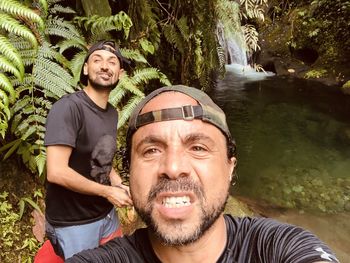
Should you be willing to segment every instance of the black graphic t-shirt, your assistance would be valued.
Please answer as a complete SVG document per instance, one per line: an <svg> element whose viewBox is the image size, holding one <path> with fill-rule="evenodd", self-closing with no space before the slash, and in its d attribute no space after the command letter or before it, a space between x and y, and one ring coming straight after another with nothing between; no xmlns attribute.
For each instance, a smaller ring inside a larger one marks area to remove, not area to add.
<svg viewBox="0 0 350 263"><path fill-rule="evenodd" d="M239 218L233 217L229 215L225 215L225 219L227 232L227 240L226 247L217 261L219 263L310 263L319 261L334 262L339 262L330 249L313 234L299 227L278 222L274 220L265 218L251 218L247 217ZM135 230L133 235L114 239L99 247L81 252L65 261L69 263L115 263L119 262L128 263L160 263L148 239L147 228Z"/></svg>
<svg viewBox="0 0 350 263"><path fill-rule="evenodd" d="M113 157L115 153L118 115L116 111L109 103L107 109L103 109L97 106L87 95L83 90L78 92L64 96L53 105L47 118L45 140L45 146L56 145L67 145L72 147L73 149L69 162L69 166L76 171L87 178L105 184L109 184L109 179L108 175L111 170ZM51 225L58 226L72 225L93 222L102 218L114 207L106 199L101 197L81 194L49 182L47 183L46 204L46 218Z"/></svg>

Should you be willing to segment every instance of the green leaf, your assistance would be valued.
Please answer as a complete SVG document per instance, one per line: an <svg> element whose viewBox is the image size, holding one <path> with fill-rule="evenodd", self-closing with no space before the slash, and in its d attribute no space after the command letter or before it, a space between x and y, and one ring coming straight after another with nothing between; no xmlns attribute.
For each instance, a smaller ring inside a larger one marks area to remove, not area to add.
<svg viewBox="0 0 350 263"><path fill-rule="evenodd" d="M46 155L45 155L41 153L40 154L35 157L35 158L37 165L38 173L39 171L39 176L42 175L46 164Z"/></svg>
<svg viewBox="0 0 350 263"><path fill-rule="evenodd" d="M32 206L32 207L42 213L41 209L40 208L32 199L26 197L22 198L22 199Z"/></svg>
<svg viewBox="0 0 350 263"><path fill-rule="evenodd" d="M25 205L25 200L24 202L23 198L19 201L18 206L19 204L19 219L21 219L24 213Z"/></svg>
<svg viewBox="0 0 350 263"><path fill-rule="evenodd" d="M13 154L18 148L22 141L21 139L17 139L9 143L10 144L12 144L12 147L8 150L3 158L3 160L5 160ZM8 144L5 145L0 149L0 152L4 150L1 149L6 146L8 146Z"/></svg>
<svg viewBox="0 0 350 263"><path fill-rule="evenodd" d="M151 42L144 38L143 37L140 41L141 46L143 50L151 54L154 54L155 49L154 48L153 44Z"/></svg>

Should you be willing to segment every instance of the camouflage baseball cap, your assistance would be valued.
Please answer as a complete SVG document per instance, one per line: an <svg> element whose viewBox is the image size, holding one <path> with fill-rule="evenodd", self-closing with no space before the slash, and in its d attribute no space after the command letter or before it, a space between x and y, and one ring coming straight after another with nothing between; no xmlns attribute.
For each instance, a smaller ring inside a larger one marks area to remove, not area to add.
<svg viewBox="0 0 350 263"><path fill-rule="evenodd" d="M222 131L227 138L229 142L233 142L226 120L225 114L219 106L215 104L209 96L204 92L195 88L182 85L175 85L160 88L154 91L144 98L133 111L129 121L129 125L127 133L127 142L130 143L132 135L134 134L139 127L152 123L162 121L175 120L179 119L188 120L199 119L215 126ZM199 105L185 105L181 107L165 109L139 114L147 102L161 93L168 91L174 91L183 93L197 101Z"/></svg>
<svg viewBox="0 0 350 263"><path fill-rule="evenodd" d="M87 62L88 59L92 53L98 50L104 50L108 51L112 53L117 57L118 57L120 63L120 67L123 68L123 64L125 63L130 64L130 61L124 57L123 57L117 44L112 40L105 40L94 43L90 48L89 48L87 53L83 64ZM80 82L85 85L87 85L88 76L83 74L84 66L82 66L80 77Z"/></svg>

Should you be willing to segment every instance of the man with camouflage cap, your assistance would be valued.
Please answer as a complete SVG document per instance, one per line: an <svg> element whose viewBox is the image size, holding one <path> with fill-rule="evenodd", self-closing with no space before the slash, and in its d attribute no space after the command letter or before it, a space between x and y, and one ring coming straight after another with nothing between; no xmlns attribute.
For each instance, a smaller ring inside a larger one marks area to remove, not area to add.
<svg viewBox="0 0 350 263"><path fill-rule="evenodd" d="M120 207L132 205L128 187L124 186L118 173L113 169L112 164L116 149L116 142L118 115L116 109L108 103L108 98L111 91L117 84L123 72L123 62L126 61L113 41L100 41L90 47L87 54L81 71L80 82L85 86L83 90L64 96L54 104L47 118L45 140L45 146L47 146L47 181L46 206L46 233L57 254L63 258L67 258L82 250L95 247L111 238L121 234L120 224L114 206Z"/></svg>
<svg viewBox="0 0 350 263"><path fill-rule="evenodd" d="M229 194L229 189L236 163L235 143L230 134L223 111L202 91L181 85L157 89L146 97L134 111L130 119L127 135L127 159L130 165L130 189L135 209L146 224L147 228L138 229L132 235L114 239L98 248L81 252L66 261L70 263L95 262L105 263L120 262L174 262L178 263L233 262L245 263L252 262L284 263L311 262L338 262L330 249L311 233L295 226L284 224L265 218L236 218L223 213Z"/></svg>

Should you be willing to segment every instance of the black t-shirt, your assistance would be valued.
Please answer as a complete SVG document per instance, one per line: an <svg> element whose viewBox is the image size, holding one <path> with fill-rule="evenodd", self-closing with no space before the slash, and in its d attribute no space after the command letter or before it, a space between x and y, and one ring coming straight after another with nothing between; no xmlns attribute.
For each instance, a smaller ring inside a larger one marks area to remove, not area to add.
<svg viewBox="0 0 350 263"><path fill-rule="evenodd" d="M109 184L109 172L111 171L113 158L116 150L116 141L118 114L116 110L108 103L107 109L102 109L91 100L83 90L78 92L64 96L53 105L47 118L45 140L45 146L56 145L67 145L73 148L69 161L69 166L76 171L87 178L105 184ZM82 224L96 221L104 217L114 206L105 199L99 196L85 195L69 190L59 185L48 182L46 196L46 218L49 223L55 226L61 226Z"/></svg>
<svg viewBox="0 0 350 263"><path fill-rule="evenodd" d="M225 219L228 239L225 248L217 262L222 263L302 263L308 263L320 261L339 262L329 248L313 234L299 227L278 222L274 220L265 218L251 218L247 217L239 218L233 217L229 215L225 215ZM69 263L85 263L89 262L100 263L114 263L118 262L129 263L159 263L160 261L155 254L150 244L147 233L147 228L135 230L133 235L114 239L108 242L104 245L94 249L86 250L75 255L66 261Z"/></svg>

